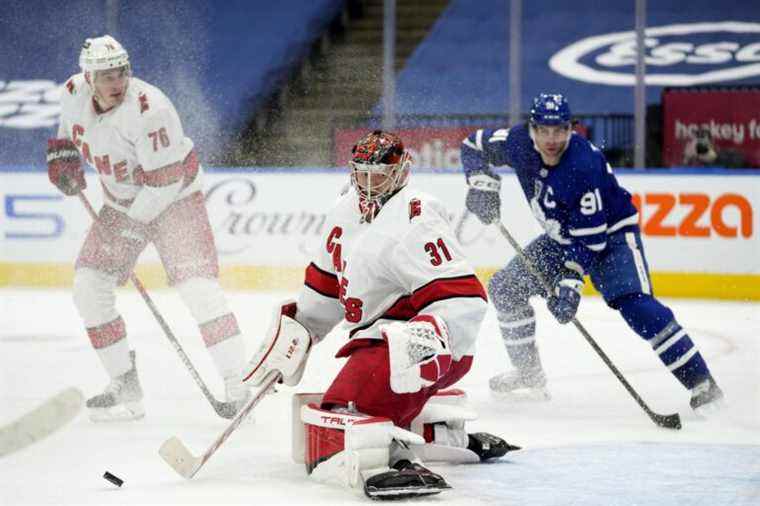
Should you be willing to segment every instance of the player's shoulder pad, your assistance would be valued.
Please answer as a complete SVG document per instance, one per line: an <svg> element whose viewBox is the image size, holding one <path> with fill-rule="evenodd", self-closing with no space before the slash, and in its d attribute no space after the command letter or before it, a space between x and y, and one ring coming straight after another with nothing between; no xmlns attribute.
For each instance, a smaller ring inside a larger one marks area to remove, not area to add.
<svg viewBox="0 0 760 506"><path fill-rule="evenodd" d="M358 213L358 205L356 193L353 189L350 184L343 186L340 190L338 195L332 202L328 212L335 212Z"/></svg>
<svg viewBox="0 0 760 506"><path fill-rule="evenodd" d="M137 78L131 77L130 82L127 100L132 108L141 116L146 117L174 112L174 106L165 94L158 88L148 83Z"/></svg>
<svg viewBox="0 0 760 506"><path fill-rule="evenodd" d="M350 184L340 188L337 196L333 196L329 195L325 197L324 202L326 211L327 221L352 222L358 222L360 218L358 195Z"/></svg>
<svg viewBox="0 0 760 506"><path fill-rule="evenodd" d="M510 128L483 128L471 132L462 142L463 147L467 147L479 151L483 151L490 144L502 142L506 141L510 134Z"/></svg>
<svg viewBox="0 0 760 506"><path fill-rule="evenodd" d="M61 102L65 102L81 95L86 88L87 84L84 77L83 73L79 73L71 76L63 83L63 90L61 94Z"/></svg>
<svg viewBox="0 0 760 506"><path fill-rule="evenodd" d="M577 133L573 133L570 139L567 151L570 166L577 177L594 179L599 173L603 172L606 168L603 155L600 150L589 141Z"/></svg>
<svg viewBox="0 0 760 506"><path fill-rule="evenodd" d="M408 222L412 226L419 222L435 220L442 220L448 222L447 212L445 206L435 197L423 191L413 188L408 188L404 193L404 209L399 211L404 212L405 218Z"/></svg>

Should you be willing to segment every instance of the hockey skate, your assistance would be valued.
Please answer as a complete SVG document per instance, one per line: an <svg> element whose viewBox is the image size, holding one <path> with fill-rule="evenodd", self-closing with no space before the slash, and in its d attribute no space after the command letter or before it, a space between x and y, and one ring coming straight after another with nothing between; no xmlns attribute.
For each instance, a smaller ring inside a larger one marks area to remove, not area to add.
<svg viewBox="0 0 760 506"><path fill-rule="evenodd" d="M550 399L546 378L542 369L538 368L532 368L528 369L518 369L506 372L492 377L489 381L489 386L493 396L500 400L515 401L546 401Z"/></svg>
<svg viewBox="0 0 760 506"><path fill-rule="evenodd" d="M142 403L143 394L137 373L135 361L135 351L130 351L130 357L132 368L123 374L112 380L102 393L90 398L86 402L90 418L94 422L103 422L137 420L143 418L145 414L144 407Z"/></svg>
<svg viewBox="0 0 760 506"><path fill-rule="evenodd" d="M407 460L399 460L390 470L371 477L364 482L364 491L367 496L376 500L396 500L437 494L452 487L441 476L429 470L420 464L411 462Z"/></svg>
<svg viewBox="0 0 760 506"><path fill-rule="evenodd" d="M494 458L500 458L510 451L520 450L521 447L507 443L505 440L497 436L483 432L474 433L468 434L468 449L478 455L481 461L485 461Z"/></svg>
<svg viewBox="0 0 760 506"><path fill-rule="evenodd" d="M691 392L690 407L698 414L703 415L718 411L722 406L723 393L711 376L704 381L693 388Z"/></svg>

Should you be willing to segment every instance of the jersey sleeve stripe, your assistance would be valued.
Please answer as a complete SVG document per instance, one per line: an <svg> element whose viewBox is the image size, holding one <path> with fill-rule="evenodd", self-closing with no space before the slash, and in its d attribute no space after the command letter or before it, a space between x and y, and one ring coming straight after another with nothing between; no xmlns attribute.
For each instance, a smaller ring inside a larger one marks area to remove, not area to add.
<svg viewBox="0 0 760 506"><path fill-rule="evenodd" d="M477 297L487 301L487 297L484 288L475 275L469 275L453 278L436 279L419 288L410 295L403 296L396 300L387 311L374 320L360 327L352 329L349 333L349 339L357 333L373 326L380 320L408 321L429 305L438 301L460 297Z"/></svg>
<svg viewBox="0 0 760 506"><path fill-rule="evenodd" d="M148 186L157 187L168 186L177 182L184 178L186 182L185 186L189 185L197 175L199 168L199 164L194 149L188 155L182 162L173 163L151 171L147 171L142 174L142 183Z"/></svg>
<svg viewBox="0 0 760 506"><path fill-rule="evenodd" d="M617 222L608 228L607 233L610 234L626 226L638 224L639 218L639 214L638 212L621 220Z"/></svg>
<svg viewBox="0 0 760 506"><path fill-rule="evenodd" d="M607 224L605 223L595 227L583 228L569 229L569 235L576 237L588 236L598 234L607 231Z"/></svg>
<svg viewBox="0 0 760 506"><path fill-rule="evenodd" d="M467 138L465 138L463 142L464 145L471 149L478 151L482 151L482 149L480 149L471 141Z"/></svg>
<svg viewBox="0 0 760 506"><path fill-rule="evenodd" d="M589 244L585 245L587 248L593 251L598 252L603 251L606 247L606 240L605 242L596 244Z"/></svg>
<svg viewBox="0 0 760 506"><path fill-rule="evenodd" d="M305 274L305 279L304 284L321 295L337 299L339 295L339 288L337 276L321 269L312 262L307 268Z"/></svg>
<svg viewBox="0 0 760 506"><path fill-rule="evenodd" d="M183 174L183 167L181 163L177 162L143 174L143 182L146 186L159 187L168 186L180 180Z"/></svg>

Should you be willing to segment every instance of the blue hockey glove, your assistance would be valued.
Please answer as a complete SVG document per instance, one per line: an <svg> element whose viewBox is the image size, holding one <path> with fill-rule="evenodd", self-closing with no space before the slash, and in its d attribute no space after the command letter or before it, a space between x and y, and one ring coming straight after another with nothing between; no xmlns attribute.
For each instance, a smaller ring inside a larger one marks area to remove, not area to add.
<svg viewBox="0 0 760 506"><path fill-rule="evenodd" d="M486 225L496 222L500 219L500 176L493 174L489 174L482 172L471 173L467 178L467 182L469 187L466 199L466 207L471 213L475 214L482 223Z"/></svg>
<svg viewBox="0 0 760 506"><path fill-rule="evenodd" d="M578 272L568 269L560 273L557 277L554 284L554 293L549 296L547 302L547 306L549 310L555 317L560 324L565 324L572 320L575 316L581 299L581 293L584 283L583 277Z"/></svg>

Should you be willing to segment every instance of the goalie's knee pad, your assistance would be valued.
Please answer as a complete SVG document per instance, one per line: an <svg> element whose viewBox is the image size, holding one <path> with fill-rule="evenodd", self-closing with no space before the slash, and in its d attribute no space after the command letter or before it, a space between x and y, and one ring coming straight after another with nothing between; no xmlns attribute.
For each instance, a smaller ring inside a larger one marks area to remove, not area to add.
<svg viewBox="0 0 760 506"><path fill-rule="evenodd" d="M482 432L470 434L465 430L465 422L477 419L477 413L467 406L467 398L465 392L459 389L450 389L444 391L440 391L430 398L421 412L411 423L411 430L425 438L425 445L411 445L412 452L424 461L440 461L460 463L472 463L500 457L508 452L521 448L510 444L498 436Z"/></svg>
<svg viewBox="0 0 760 506"><path fill-rule="evenodd" d="M422 437L394 426L390 419L382 417L375 417L347 410L335 411L320 409L317 403L300 404L310 396L315 397L322 394L300 394L300 399L294 398L293 408L300 405L299 421L302 428L300 432L294 429L294 458L302 457L308 473L316 480L354 488L361 488L367 477L389 470L390 444L394 439L410 443L423 443ZM296 450L299 444L303 447L302 451ZM300 444L298 438L303 438Z"/></svg>
<svg viewBox="0 0 760 506"><path fill-rule="evenodd" d="M467 398L465 392L459 389L451 389L438 392L428 400L420 414L411 423L409 430L424 437L425 444L412 446L414 453L424 461L469 462L479 462L479 456L468 449L469 437L465 429L465 422L477 419L477 412L467 407Z"/></svg>

